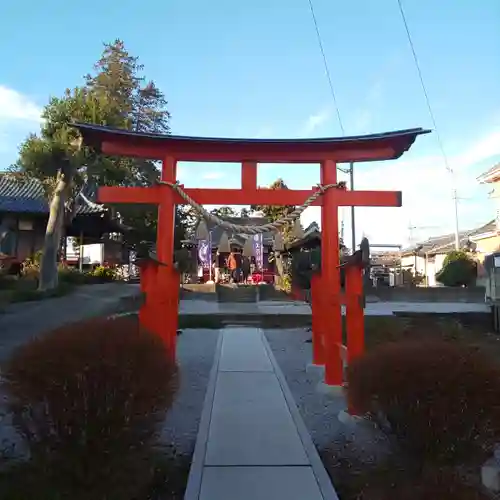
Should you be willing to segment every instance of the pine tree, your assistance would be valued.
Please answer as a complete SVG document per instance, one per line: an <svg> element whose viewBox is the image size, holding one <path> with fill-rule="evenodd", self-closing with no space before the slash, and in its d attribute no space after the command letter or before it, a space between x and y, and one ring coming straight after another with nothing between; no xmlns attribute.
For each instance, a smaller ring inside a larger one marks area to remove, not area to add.
<svg viewBox="0 0 500 500"><path fill-rule="evenodd" d="M101 57L94 66L94 74L87 74L85 78L87 88L99 96L105 96L109 103L110 108L121 120L120 128L132 129L134 114L134 105L142 79L139 73L143 70L143 66L138 62L138 58L130 55L126 49L123 40L116 39L113 43L106 43Z"/></svg>
<svg viewBox="0 0 500 500"><path fill-rule="evenodd" d="M31 134L21 146L18 160L12 169L28 177L34 177L42 181L47 188L47 196L51 201L40 275L40 288L44 290L57 287L57 251L61 240L63 224L72 196L85 179L98 185L119 186L150 185L159 178L159 170L155 162L126 158L107 157L88 147L82 147L77 132L70 124L75 121L99 124L145 132L169 133L170 114L166 108L167 102L163 94L152 81L146 81L141 73L143 69L137 57L131 56L120 39L113 43L104 45L103 53L94 68L94 73L86 75L84 86L66 91L61 98L52 98L44 109L43 116L44 120L39 134ZM136 244L140 240L154 241L156 237L157 215L156 207L145 208L134 206L129 206L121 209L125 224L137 228L131 235L131 244ZM179 228L182 233L183 227L180 223ZM177 240L182 239L182 235L178 235Z"/></svg>

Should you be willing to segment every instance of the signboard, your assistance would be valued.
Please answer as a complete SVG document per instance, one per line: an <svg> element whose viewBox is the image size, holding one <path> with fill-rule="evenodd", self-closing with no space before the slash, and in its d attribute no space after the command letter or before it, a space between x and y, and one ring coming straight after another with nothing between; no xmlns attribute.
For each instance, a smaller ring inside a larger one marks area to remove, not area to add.
<svg viewBox="0 0 500 500"><path fill-rule="evenodd" d="M257 269L262 270L264 266L263 257L263 234L256 234L252 236L253 252L254 257L255 255L255 261Z"/></svg>
<svg viewBox="0 0 500 500"><path fill-rule="evenodd" d="M211 266L211 253L212 255L211 248L211 233L209 233L209 239L198 240L198 259L201 266L205 269L209 269Z"/></svg>
<svg viewBox="0 0 500 500"><path fill-rule="evenodd" d="M29 220L19 220L18 223L18 229L21 231L32 231L33 229L33 221Z"/></svg>

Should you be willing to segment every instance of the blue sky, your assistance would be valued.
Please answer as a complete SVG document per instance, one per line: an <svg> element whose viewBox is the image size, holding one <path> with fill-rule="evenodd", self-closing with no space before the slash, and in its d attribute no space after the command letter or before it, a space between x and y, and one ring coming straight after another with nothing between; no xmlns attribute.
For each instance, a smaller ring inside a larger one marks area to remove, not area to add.
<svg viewBox="0 0 500 500"><path fill-rule="evenodd" d="M131 53L140 57L148 77L154 79L167 96L173 117L171 130L176 134L211 136L280 137L336 136L341 134L332 101L307 0L255 0L251 2L184 0L115 1L89 0L83 4L25 0L3 6L0 21L0 165L6 167L15 160L18 145L29 131L37 131L39 111L50 95L60 95L66 87L77 86L99 56L103 42L122 37ZM488 186L478 186L474 178L500 160L500 4L499 0L465 1L404 0L405 9L444 146L454 169L460 198L460 227L466 229L494 218L493 200L488 200ZM432 128L396 0L353 0L349 2L313 1L346 133L352 135L421 126ZM418 139L411 152L398 161L356 165L356 186L367 189L402 189L404 208L357 209L357 233L368 235L374 243L406 243L410 224L417 227L414 238L453 230L450 184L434 134ZM181 165L179 177L186 185L196 187L209 186L238 187L237 165ZM259 173L259 182L264 185L281 175L292 188L309 187L319 181L318 166L263 166ZM303 219L305 223L318 217L318 210L310 210ZM350 222L346 215L346 232Z"/></svg>

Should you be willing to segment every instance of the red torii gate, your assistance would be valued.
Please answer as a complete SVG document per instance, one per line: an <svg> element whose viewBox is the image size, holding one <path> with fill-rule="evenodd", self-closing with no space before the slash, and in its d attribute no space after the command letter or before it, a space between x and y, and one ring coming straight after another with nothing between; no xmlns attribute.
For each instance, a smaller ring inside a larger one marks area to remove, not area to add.
<svg viewBox="0 0 500 500"><path fill-rule="evenodd" d="M162 161L161 181L176 183L176 166L178 161L221 162L238 162L242 164L240 189L182 189L199 204L250 205L301 205L318 187L307 190L273 190L257 187L257 163L320 163L320 185L337 184L337 163L376 161L396 159L409 149L419 135L430 132L420 128L363 136L336 138L279 140L202 138L141 133L88 124L75 124L85 143L100 149L104 154L133 157ZM401 191L350 191L341 188L327 190L313 205L322 207L322 241L321 274L315 281L313 293L313 364L325 365L325 384L339 386L343 384L342 347L342 326L341 303L346 302L349 335L348 344L349 359L363 351L363 310L359 300L361 281L355 272L347 272L355 278L347 279L346 298L341 297L339 266L339 241L338 206L400 207L402 203ZM168 185L161 184L150 187L101 187L98 193L99 203L115 203L158 204L159 216L157 239L157 258L163 265L147 268L141 278L142 289L146 292L146 301L140 312L141 324L164 339L171 355L175 356L176 335L178 320L179 276L173 265L173 245L176 204L183 204L185 200Z"/></svg>

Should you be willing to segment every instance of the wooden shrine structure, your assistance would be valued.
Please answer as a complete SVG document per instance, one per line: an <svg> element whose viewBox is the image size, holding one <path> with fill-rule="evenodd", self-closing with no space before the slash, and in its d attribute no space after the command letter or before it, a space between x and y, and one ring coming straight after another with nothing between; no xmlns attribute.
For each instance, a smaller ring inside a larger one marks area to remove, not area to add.
<svg viewBox="0 0 500 500"><path fill-rule="evenodd" d="M411 147L418 136L430 132L419 128L372 135L336 138L279 140L271 139L229 139L176 136L142 133L88 124L74 124L82 135L84 143L99 149L105 154L157 160L162 162L161 180L171 184L176 182L177 161L204 162L241 162L241 189L180 188L200 205L301 205L318 187L302 190L273 190L257 187L257 163L297 163L320 164L320 181L322 186L337 184L337 163L390 160L398 158ZM402 193L394 191L351 191L339 185L337 189L329 189L313 203L321 208L322 243L321 272L314 280L312 293L313 351L313 364L325 365L325 384L339 386L343 384L342 350L343 350L341 305L346 304L347 348L349 360L362 353L364 346L364 315L362 297L361 265L354 262L346 272L346 294L341 296L339 261L339 236L338 207L344 206L397 207L402 206ZM176 335L178 324L179 276L174 266L174 206L186 202L169 184L159 184L151 187L103 187L98 190L99 203L122 204L158 204L157 262L152 261L143 268L140 284L147 297L140 311L141 324L164 339L171 355L175 356Z"/></svg>

